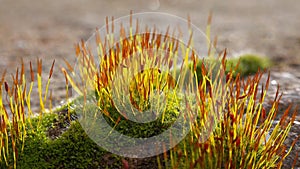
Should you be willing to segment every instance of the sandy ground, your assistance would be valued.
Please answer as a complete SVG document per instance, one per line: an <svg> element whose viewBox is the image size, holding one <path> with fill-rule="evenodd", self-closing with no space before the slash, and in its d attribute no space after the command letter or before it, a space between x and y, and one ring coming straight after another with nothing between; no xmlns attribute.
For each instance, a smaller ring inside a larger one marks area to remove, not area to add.
<svg viewBox="0 0 300 169"><path fill-rule="evenodd" d="M66 58L71 61L74 61L74 54L73 45L81 39L87 39L92 33L96 27L103 27L105 16L115 16L115 18L129 14L129 9L138 12L153 11L152 9L157 8L156 2L160 4L159 8L154 11L165 12L186 18L187 14L191 16L193 23L200 28L204 30L209 11L213 10L213 25L212 29L213 35L219 35L219 48L227 47L233 54L248 51L254 51L284 62L293 67L299 67L300 59L300 1L292 0L260 0L248 1L244 0L240 1L236 0L223 1L217 0L213 1L209 0L203 1L189 0L185 1L175 0L165 0L161 1L155 0L144 1L132 0L88 0L63 0L59 1L55 0L26 0L11 1L5 0L0 0L0 50L1 66L0 73L5 69L13 70L18 63L21 56L27 62L37 57L44 58L48 60L57 59L59 64L62 58Z"/></svg>
<svg viewBox="0 0 300 169"><path fill-rule="evenodd" d="M6 70L10 73L14 72L19 65L22 58L27 66L31 60L35 63L37 58L43 58L44 72L48 72L54 58L56 62L51 88L55 92L54 99L54 103L59 103L64 97L64 77L59 68L64 66L63 58L67 60L72 64L75 64L75 59L74 44L80 41L81 39L86 40L91 36L96 27L102 27L106 16L113 16L116 18L129 14L130 9L135 12L145 12L150 11L165 12L185 18L188 13L191 17L193 23L204 31L209 11L213 11L213 17L212 32L213 36L218 35L220 49L224 48L228 48L230 56L246 52L255 52L269 57L275 61L277 71L287 71L298 75L296 76L299 80L300 60L300 1L296 0L228 0L224 1L220 0L205 0L203 1L191 0L118 0L17 0L13 1L7 0L0 0L0 75Z"/></svg>

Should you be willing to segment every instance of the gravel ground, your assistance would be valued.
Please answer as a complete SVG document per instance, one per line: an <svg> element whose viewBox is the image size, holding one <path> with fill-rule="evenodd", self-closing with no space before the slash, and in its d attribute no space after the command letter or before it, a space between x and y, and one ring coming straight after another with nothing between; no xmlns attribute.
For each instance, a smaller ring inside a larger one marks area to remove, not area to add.
<svg viewBox="0 0 300 169"><path fill-rule="evenodd" d="M29 1L23 0L14 1L4 0L0 0L0 75L6 70L10 73L14 72L19 64L22 57L26 65L31 61L36 62L36 58L43 58L44 72L49 72L50 67L53 59L56 59L56 63L52 81L51 89L53 93L54 104L57 105L65 99L64 78L59 68L64 65L63 59L68 60L71 64L75 64L75 59L74 44L82 39L86 40L91 35L95 28L103 26L104 22L105 16L115 16L116 19L121 16L128 15L130 10L137 12L153 11L165 12L183 17L190 15L195 25L204 31L209 11L213 10L213 25L212 30L213 36L218 34L219 44L219 49L228 48L230 57L240 53L253 52L270 57L275 62L275 66L272 71L272 78L274 86L279 83L284 94L282 101L282 106L285 106L287 102L296 104L300 104L300 70L300 1L292 0L287 0L283 1L277 0L255 0L251 1L241 0L229 0L225 1L217 0L212 1L210 0L199 1L193 0L165 0L161 1L157 0L144 1L132 0L91 0L87 1L81 0L51 0L33 0ZM292 130L291 137L298 135L300 130L299 123ZM299 141L292 155L299 151ZM35 107L38 107L38 103L34 101ZM300 167L299 160L296 167ZM285 168L290 168L286 164ZM286 143L290 143L289 139ZM292 162L287 161L287 164Z"/></svg>

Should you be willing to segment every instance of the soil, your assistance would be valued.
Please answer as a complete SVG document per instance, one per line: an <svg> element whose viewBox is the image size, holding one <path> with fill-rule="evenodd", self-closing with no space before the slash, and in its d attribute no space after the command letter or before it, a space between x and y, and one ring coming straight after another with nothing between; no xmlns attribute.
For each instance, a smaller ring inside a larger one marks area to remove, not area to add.
<svg viewBox="0 0 300 169"><path fill-rule="evenodd" d="M0 0L0 76L6 69L9 75L15 71L17 66L20 66L20 61L22 58L27 66L31 60L34 64L38 58L43 58L43 73L48 74L50 68L53 60L56 60L55 68L50 89L53 93L53 104L58 105L65 100L65 82L64 77L60 70L61 67L65 67L64 59L68 61L71 65L75 65L75 57L74 44L80 41L81 39L86 40L91 36L96 27L103 27L106 16L113 16L116 18L129 14L130 9L136 12L154 11L164 12L186 18L187 14L191 15L192 22L201 29L205 30L206 22L210 11L213 11L212 36L218 35L218 49L228 48L229 56L234 56L241 53L252 52L260 54L271 58L275 64L271 71L274 85L276 83L281 84L281 89L286 95L282 101L283 107L289 103L293 103L297 106L300 102L300 27L300 1L290 0L281 1L279 0L259 0L247 1L229 0L225 1L217 0L206 0L202 1L192 0L180 1L182 0L151 0L147 1L129 0L92 0L88 1L82 0L51 0L33 0L29 1L23 0L14 1L4 0ZM291 138L295 138L299 133L300 129L299 124L295 124L292 129ZM295 157L296 152L299 152L299 140L291 155ZM286 162L284 168L289 168L293 158L289 158ZM34 101L36 97L33 96L33 105L38 109L38 102ZM291 139L287 139L287 143L291 144ZM299 158L296 167L300 167ZM35 63L33 68L36 69Z"/></svg>

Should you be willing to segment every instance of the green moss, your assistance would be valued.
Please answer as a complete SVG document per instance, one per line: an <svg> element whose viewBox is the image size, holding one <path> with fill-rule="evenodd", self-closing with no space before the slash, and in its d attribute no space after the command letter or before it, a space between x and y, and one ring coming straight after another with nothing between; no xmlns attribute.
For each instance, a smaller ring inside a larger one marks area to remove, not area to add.
<svg viewBox="0 0 300 169"><path fill-rule="evenodd" d="M92 140L87 135L80 124L77 120L69 122L66 107L58 109L53 112L54 113L45 114L41 117L37 117L31 118L31 123L27 122L27 135L26 137L23 151L19 152L17 163L18 168L39 168L88 168L121 168L122 164L121 157L112 154L106 151L99 146ZM106 117L107 122L113 127L115 126L115 122L120 116L121 119L115 129L121 133L132 137L141 138L146 138L160 134L171 126L178 116L178 100L174 100L174 96L169 95L169 98L173 98L167 103L164 120L159 116L157 120L147 123L137 123L126 119L118 113L118 112L114 107L110 107L108 110L111 116L110 118ZM1 168L7 168L4 162L0 163ZM9 166L13 166L13 160L9 161ZM76 108L70 115L75 115ZM62 129L66 131L61 134ZM18 150L22 150L20 146ZM152 161L156 161L155 157ZM73 104L77 102L76 101L71 103Z"/></svg>
<svg viewBox="0 0 300 169"><path fill-rule="evenodd" d="M238 67L236 71L235 69L234 75L237 75L237 73L240 73L241 76L245 76L254 74L259 70L257 69L263 70L269 68L272 64L269 58L256 55L252 54L247 54L243 55L239 56L241 57L229 59L228 58L226 68L229 72L230 68L234 69L239 61L240 62Z"/></svg>
<svg viewBox="0 0 300 169"><path fill-rule="evenodd" d="M272 65L272 63L269 58L253 54L245 54L238 57L226 59L226 73L227 73L231 70L233 70L233 75L234 77L238 75L236 74L240 74L241 77L246 76L254 74L260 69L260 70L264 70L270 68ZM198 77L201 77L201 72L202 60L200 60L198 61L196 70ZM205 59L204 62L205 60L207 66L213 62L215 62L210 60L212 59ZM238 63L239 63L238 67L236 67Z"/></svg>
<svg viewBox="0 0 300 169"><path fill-rule="evenodd" d="M28 130L24 148L23 151L19 152L17 163L18 168L31 169L54 168L52 169L61 168L107 168L121 168L121 162L119 157L112 155L104 150L91 140L84 131L79 123L76 121L71 122L69 129L56 139L51 140L48 136L48 130L57 127L55 124L59 121L61 121L59 114L54 113L52 114L45 114L39 123L39 118L32 118L32 127L27 122L28 128L34 128L34 130ZM4 162L0 163L1 168L5 168L7 167ZM109 161L103 158L106 156L110 156ZM9 166L13 166L12 161L9 161Z"/></svg>
<svg viewBox="0 0 300 169"><path fill-rule="evenodd" d="M109 117L106 116L105 118L109 125L115 129L117 131L125 135L136 138L148 138L160 134L169 128L177 119L179 114L178 110L179 110L178 100L174 99L175 98L172 94L171 96L169 96L167 104L166 109L156 120L150 122L142 123L135 122L125 118L118 111L115 107L110 107L108 108L108 112L110 113ZM119 121L117 125L114 122ZM163 116L162 114L164 114L164 118Z"/></svg>
<svg viewBox="0 0 300 169"><path fill-rule="evenodd" d="M28 131L23 152L20 151L17 163L18 168L79 168L121 168L121 157L113 155L103 149L92 140L88 136L77 121L72 121L69 126L65 121L67 118L67 113L61 114L57 113L67 108L65 105L64 107L51 114L44 114L41 118L37 117L31 119L31 125L27 122ZM127 120L117 112L116 108L110 107L109 110L111 117L106 119L110 125L123 134L133 137L143 137L145 138L157 135L168 129L177 118L178 114L178 105L176 101L170 103L166 112L167 115L163 121L161 117L155 121L147 123L137 123ZM265 69L270 67L271 63L268 58L257 56L258 55L247 54L237 58L231 58L227 60L226 65L227 73L230 69L234 69L239 61L240 61L239 65L233 74L236 76L238 72L242 76L253 74L259 69ZM69 127L66 131L57 138L53 139L49 138L49 133L50 129L55 131L59 126L63 128ZM197 62L197 74L199 78L201 75L201 67L202 61ZM9 158L9 166L13 166L12 157L11 155ZM0 167L2 168L6 168L3 158ZM121 117L117 126L113 123L120 117Z"/></svg>
<svg viewBox="0 0 300 169"><path fill-rule="evenodd" d="M87 135L78 121L76 120L69 123L67 113L66 107L55 110L53 113L45 114L41 117L43 118L37 117L31 118L31 123L27 122L27 135L26 137L23 151L19 151L17 162L17 168L33 169L48 168L46 169L57 168L122 168L122 164L121 157L110 153L106 151L99 146L92 140ZM177 103L170 102L163 122L161 117L154 121L147 123L138 123L128 120L123 117L121 119L115 130L132 137L144 138L154 136L159 134L169 128L177 118L178 114L175 110L179 108L175 104ZM115 124L111 119L115 120L121 116L115 108L110 108L109 111L111 115L111 118L106 118L107 122L113 127ZM63 134L50 134L50 131L55 132L60 132L62 128L66 130ZM0 168L7 168L7 167L3 160L0 164ZM9 158L9 166L13 166L12 155ZM58 138L53 138L49 135L56 135ZM151 163L156 160L155 158L150 160ZM71 115L75 115L74 111ZM18 150L22 150L20 146Z"/></svg>

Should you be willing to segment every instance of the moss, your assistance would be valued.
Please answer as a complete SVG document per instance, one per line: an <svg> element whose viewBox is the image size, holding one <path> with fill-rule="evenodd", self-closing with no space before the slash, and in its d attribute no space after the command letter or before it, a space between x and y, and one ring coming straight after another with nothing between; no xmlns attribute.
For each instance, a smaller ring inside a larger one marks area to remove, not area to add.
<svg viewBox="0 0 300 169"><path fill-rule="evenodd" d="M17 163L18 168L48 168L107 168L122 168L122 161L120 156L114 155L106 151L99 146L92 140L90 139L74 116L76 116L76 109L71 112L72 120L70 123L68 116L67 106L63 106L52 113L45 114L41 117L37 117L31 118L31 123L27 122L26 124L28 133L26 137L23 151L19 152ZM106 117L107 121L113 128L115 124L114 121L120 117L122 117L115 129L121 133L132 137L141 138L146 138L160 134L171 126L178 116L178 106L176 99L172 96L168 96L174 100L168 102L164 120L159 116L157 120L147 123L138 123L128 120L121 116L115 108L111 107L108 110L111 116L110 118ZM156 157L145 161L156 164ZM1 163L1 168L6 168L5 163ZM13 166L13 160L9 161L9 166ZM75 100L72 104L76 103Z"/></svg>
<svg viewBox="0 0 300 169"><path fill-rule="evenodd" d="M57 140L51 141L48 145L47 154L45 154L45 158L50 165L51 163L51 168L66 168L97 168L102 165L103 168L103 156L108 153L101 148L89 138L82 128L78 122L73 122L67 132L63 133ZM120 164L114 164L117 166Z"/></svg>
<svg viewBox="0 0 300 169"><path fill-rule="evenodd" d="M88 136L77 121L74 121L69 124L67 122L67 114L65 110L68 106L63 106L54 113L48 114L44 114L41 118L37 117L31 119L31 125L27 121L28 132L23 151L19 153L17 164L18 168L99 168L121 168L122 166L121 157L111 154L100 147L92 140ZM111 107L109 110L111 118L105 118L111 126L114 127L114 121L121 117L119 123L116 127L115 130L132 137L143 137L145 138L160 134L172 124L177 119L178 113L176 113L179 105L171 102L166 113L167 115L164 121L160 117L155 121L147 123L137 123L127 120L118 113L116 109ZM265 69L271 66L271 62L266 58L260 57L256 55L247 54L237 58L228 59L226 65L228 73L231 68L234 69L240 60L240 64L233 74L239 73L243 76L254 74L259 69ZM201 60L197 64L197 75L201 77ZM49 132L61 132L64 127L66 132L57 134ZM2 161L0 165L1 168L6 168L5 163ZM13 166L12 158L10 157L9 166ZM51 138L54 134L56 138ZM59 113L64 111L64 113Z"/></svg>
<svg viewBox="0 0 300 169"><path fill-rule="evenodd" d="M115 129L117 131L125 135L135 138L148 138L160 134L169 128L177 119L179 114L178 109L179 111L179 106L177 103L176 99L174 99L172 94L171 96L169 96L166 109L160 116L156 118L156 120L144 123L140 123L124 118L118 111L115 107L109 107L108 110L109 114L110 112L109 118L107 115L105 118L109 125ZM117 125L114 122L119 121ZM162 114L164 114L164 118L162 117L163 115Z"/></svg>
<svg viewBox="0 0 300 169"><path fill-rule="evenodd" d="M230 59L227 60L227 65L226 65L228 72L231 67L233 70L239 61L239 64L237 70L235 70L234 75L237 75L237 73L240 73L241 76L245 76L254 74L259 70L257 69L263 70L269 68L272 64L269 58L253 54L244 54L239 57Z"/></svg>
<svg viewBox="0 0 300 169"><path fill-rule="evenodd" d="M272 65L272 63L269 58L253 54L245 54L238 57L226 59L226 73L228 73L231 69L233 72L232 74L235 78L239 73L242 77L255 74L260 68L260 70L264 70L270 68ZM201 72L202 60L199 60L197 64L196 70L198 77L201 77ZM207 65L210 64L211 61L212 63L211 59L206 59L205 61ZM238 67L236 67L238 63L239 63Z"/></svg>
<svg viewBox="0 0 300 169"><path fill-rule="evenodd" d="M122 157L110 153L103 149L90 139L78 121L76 120L70 122L68 119L66 107L55 110L53 113L45 114L41 118L37 117L31 118L31 123L27 122L26 124L28 133L27 134L23 150L19 152L17 163L17 168L28 169L26 168L35 169L46 168L44 169L58 168L122 168ZM177 115L172 108L176 107L172 102L167 112L165 113L168 114L163 123L161 118L159 118L155 121L147 123L136 123L123 118L115 129L122 133L132 137L150 137L159 134L169 127L176 119ZM116 109L112 108L109 110L113 119L118 118L120 115ZM147 163L156 164L156 158L146 159ZM0 168L7 168L7 167L3 160L0 164ZM12 158L9 158L9 166L13 166ZM108 118L105 119L113 126L115 124ZM74 110L71 115L72 116L76 115ZM18 150L22 150L20 146ZM62 134L61 132L65 130Z"/></svg>
<svg viewBox="0 0 300 169"><path fill-rule="evenodd" d="M104 150L91 140L84 131L78 121L73 121L65 132L56 139L53 140L48 137L48 130L57 127L55 122L62 122L61 118L58 114L54 113L52 114L45 114L39 123L39 118L32 118L32 125L27 124L29 128L34 128L34 130L28 130L27 136L24 147L23 151L19 153L17 164L18 168L30 169L53 168L53 169L60 168L107 168L121 168L121 162L119 157L112 155ZM6 168L5 163L3 162L0 164L1 168ZM13 166L12 161L9 161L9 166ZM105 158L109 156L109 159Z"/></svg>

